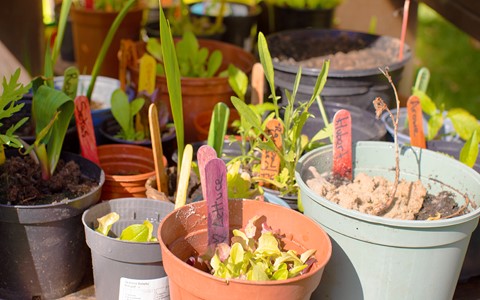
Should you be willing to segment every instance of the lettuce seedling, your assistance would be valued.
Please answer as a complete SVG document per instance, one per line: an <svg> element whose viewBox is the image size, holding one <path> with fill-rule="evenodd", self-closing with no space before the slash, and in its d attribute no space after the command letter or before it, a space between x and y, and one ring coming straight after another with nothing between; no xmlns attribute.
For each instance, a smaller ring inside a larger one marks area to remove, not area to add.
<svg viewBox="0 0 480 300"><path fill-rule="evenodd" d="M134 242L156 242L157 240L153 235L153 225L150 221L146 220L141 224L133 224L123 229L120 235L119 240ZM108 236L112 226L116 222L121 218L116 212L112 212L102 217L97 219L99 226L94 230L102 234Z"/></svg>
<svg viewBox="0 0 480 300"><path fill-rule="evenodd" d="M14 114L20 111L24 105L23 103L18 104L17 101L21 99L29 90L31 84L26 85L26 86L18 82L20 75L20 69L17 69L8 82L4 76L2 84L3 90L2 95L0 95L0 120L9 118ZM4 149L4 145L16 148L21 148L24 146L16 134L15 136L15 131L21 127L28 119L28 116L20 120L15 124L8 128L4 134L0 134L0 165L4 163L6 159ZM4 126L0 121L0 127Z"/></svg>
<svg viewBox="0 0 480 300"><path fill-rule="evenodd" d="M317 260L313 257L317 250L308 250L299 256L294 250L290 250L286 251L281 248L281 235L270 228L266 222L260 223L263 216L256 216L249 220L244 231L234 229L231 241L231 246L224 243L218 244L212 257L208 259L208 255L201 257L205 260L208 260L211 268L211 273L215 276L226 279L242 279L258 281L279 280L284 280L298 276L307 272L312 264Z"/></svg>

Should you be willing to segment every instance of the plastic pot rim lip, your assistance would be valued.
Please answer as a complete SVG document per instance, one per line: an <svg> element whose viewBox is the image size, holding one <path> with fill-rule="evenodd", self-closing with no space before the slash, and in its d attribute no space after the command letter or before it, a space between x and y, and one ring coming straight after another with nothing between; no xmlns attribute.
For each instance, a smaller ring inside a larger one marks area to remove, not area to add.
<svg viewBox="0 0 480 300"><path fill-rule="evenodd" d="M327 78L336 78L361 77L375 75L383 75L379 68L384 68L387 66L378 66L380 67L357 70L337 70L330 68L328 74ZM267 36L267 41L279 35L291 35L296 36L296 33L308 31L313 32L333 32L355 34L380 38L381 36L391 39L398 39L387 35L376 35L358 31L348 30L326 29L312 29L295 29L274 33ZM404 54L402 60L393 62L388 65L390 73L404 67L411 58L412 52L408 44L404 44ZM299 65L289 65L274 61L273 64L274 68L288 73L298 73ZM314 68L302 67L302 75L307 75L318 76L322 68Z"/></svg>
<svg viewBox="0 0 480 300"><path fill-rule="evenodd" d="M295 175L297 183L302 194L306 193L308 197L318 204L330 210L350 218L354 218L363 222L402 228L407 229L424 228L447 227L464 223L480 217L480 206L466 214L447 219L437 220L407 220L393 219L371 215L354 210L345 208L328 200L321 197L312 191L306 184L299 173L299 169L304 169L303 165L304 161L315 155L321 151L329 151L333 146L327 145L311 151L300 158L298 165L295 171ZM439 153L426 149L420 149L415 147L405 146L400 146L400 148L409 148L418 151L426 151L432 155L438 156L438 159L451 159L461 167L466 168L466 172L470 172L471 176L480 178L480 174L460 162ZM364 147L363 143L377 144L375 147L393 146L393 143L374 141L363 141L356 144Z"/></svg>
<svg viewBox="0 0 480 300"><path fill-rule="evenodd" d="M163 241L160 234L157 234L158 242L162 251L162 256L165 265L165 257L168 256L172 260L176 261L184 265L182 267L201 275L203 277L207 277L222 284L228 284L233 283L241 285L254 286L260 285L273 286L289 284L315 276L319 272L320 272L326 267L332 256L332 246L330 237L322 227L319 227L329 242L325 261L322 264L317 261L317 268L312 272L311 270L305 274L284 280L257 281L237 279L225 279L213 276L212 274L207 273L187 264L186 262L180 260L177 256L172 253L168 247ZM188 209L184 207L190 207L194 204L199 203L207 203L203 199L202 201L191 203L175 209L164 217L160 223L157 232L160 232L166 220L176 214L180 209ZM282 207L280 208L289 210L293 213L301 214L305 218L304 222L310 222L317 227L320 225L312 219L300 213L288 208L275 204L267 202L262 202L266 205L277 207ZM257 201L259 200L243 199L229 199L229 201Z"/></svg>
<svg viewBox="0 0 480 300"><path fill-rule="evenodd" d="M97 205L102 205L106 206L108 202L112 201L129 202L138 202L139 199L146 200L152 203L160 202L161 203L165 201L154 200L156 199L142 198L128 197L124 198L117 198L102 202L95 204L87 209L82 214L82 223L85 229L87 228L95 234L103 238L107 238L110 242L119 243L124 244L122 243L127 243L130 245L158 245L160 241L148 242L138 242L122 240L108 236L106 236L98 232L87 224L85 218L88 213ZM173 203L171 203L173 210ZM160 225L160 222L157 224ZM157 239L158 241L158 236Z"/></svg>

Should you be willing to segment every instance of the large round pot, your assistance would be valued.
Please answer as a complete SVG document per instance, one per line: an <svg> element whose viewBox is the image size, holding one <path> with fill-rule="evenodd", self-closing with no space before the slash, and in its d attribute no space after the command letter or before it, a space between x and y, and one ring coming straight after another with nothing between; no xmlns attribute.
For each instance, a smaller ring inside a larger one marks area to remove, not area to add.
<svg viewBox="0 0 480 300"><path fill-rule="evenodd" d="M95 287L95 295L97 299L121 299L127 295L141 299L151 299L148 295L168 293L168 280L162 264L162 256L158 248L158 242L138 242L124 241L117 239L125 228L134 224L141 224L147 219L154 225L154 235L160 222L174 207L173 203L141 198L123 198L100 203L92 207L83 213L82 220L85 232L86 241L92 252L93 275ZM112 227L108 237L94 230L98 227L97 219L114 211L120 215L120 219Z"/></svg>
<svg viewBox="0 0 480 300"><path fill-rule="evenodd" d="M113 22L118 14L118 12L108 12L88 9L72 6L70 13L72 28L76 65L82 74L91 73L99 52L107 34ZM133 8L127 13L114 36L101 67L100 74L109 77L118 78L119 66L117 55L120 48L120 43L121 39L129 39L138 40L142 23L143 11L143 7L138 6Z"/></svg>
<svg viewBox="0 0 480 300"><path fill-rule="evenodd" d="M398 85L404 67L411 57L410 47L406 46L404 55L401 61L396 60L400 41L395 38L358 32L328 29L304 29L302 30L290 30L276 33L268 36L267 41L274 61L275 77L275 84L283 96L285 88L291 92L299 68L298 64L284 61L288 58L292 58L296 61L342 52L346 53L354 50L377 49L382 53L391 53L392 61L388 63L389 71L394 83ZM336 102L350 104L374 112L372 102L376 97L380 97L388 104L395 104L395 98L389 82L378 68L386 68L385 64L365 69L337 70L331 66L328 75L326 84L321 94L323 101ZM312 94L321 66L319 67L302 67L302 76L297 94L297 101L308 101ZM284 96L282 101L287 101Z"/></svg>
<svg viewBox="0 0 480 300"><path fill-rule="evenodd" d="M229 84L227 77L220 77L216 76L211 78L181 78L182 96L183 111L184 117L185 139L186 143L196 141L194 130L187 130L193 128L193 121L195 114L202 111L213 110L216 103L221 102L227 103L231 107L230 97L235 95ZM221 66L217 74L227 69L229 64L233 64L244 72L249 74L255 61L253 55L239 47L223 42L203 39L199 39L199 43L200 47L206 47L211 52L218 49L222 52L223 58ZM157 99L164 102L170 110L170 103L167 85L165 76L156 76L156 86L159 90L157 95ZM138 85L139 71L138 64L128 66L134 85ZM144 42L137 42L137 49L139 57L146 51Z"/></svg>
<svg viewBox="0 0 480 300"><path fill-rule="evenodd" d="M219 278L191 266L185 262L190 256L205 253L208 244L207 229L207 208L206 201L196 202L182 207L169 214L160 224L157 236L159 240L165 269L170 281L170 295L172 299L218 299L219 295L229 295L229 299L257 299L260 294L262 299L290 300L301 299L310 299L311 294L321 280L323 271L331 255L331 245L328 237L318 225L301 214L283 206L255 200L228 200L229 206L230 230L244 228L248 221L256 215L265 216L269 226L285 234L283 240L285 249L290 249L302 253L308 249L317 249L315 256L317 261L308 273L287 280L269 281L252 281L235 279L227 280ZM188 277L188 284L184 281Z"/></svg>
<svg viewBox="0 0 480 300"><path fill-rule="evenodd" d="M92 162L78 155L63 152L60 157L67 161L73 160L79 164L82 172L87 177L98 180L99 186L81 197L47 205L17 205L13 206L0 204L0 234L2 238L0 245L0 279L0 299L56 299L75 291L81 283L88 271L90 256L86 243L81 218L82 213L89 207L98 202L105 176L101 168Z"/></svg>
<svg viewBox="0 0 480 300"><path fill-rule="evenodd" d="M393 219L375 216L344 208L316 194L307 186L306 181L311 175L309 168L314 167L321 174L330 172L332 167L332 145L312 150L302 157L296 169L296 177L301 193L301 198L305 209L304 213L322 226L332 239L333 249L332 259L325 271L324 277L314 295L320 299L392 299L400 297L410 299L452 299L472 233L477 226L480 214L480 174L460 162L441 154L428 150L403 146L400 150L400 178L410 181L421 180L431 194L436 194L445 190L452 193L460 206L465 203L464 195L468 195L471 202L475 203L477 208L469 207L469 213L448 219L424 221ZM357 142L353 148L353 175L363 172L373 176L383 176L392 182L395 175L394 150L393 143L383 142ZM424 288L427 286L435 286L435 288Z"/></svg>

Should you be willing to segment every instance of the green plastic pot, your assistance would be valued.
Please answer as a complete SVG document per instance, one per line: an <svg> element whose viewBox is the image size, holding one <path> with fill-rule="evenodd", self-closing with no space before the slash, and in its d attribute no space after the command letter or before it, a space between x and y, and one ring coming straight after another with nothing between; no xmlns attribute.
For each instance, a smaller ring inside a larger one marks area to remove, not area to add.
<svg viewBox="0 0 480 300"><path fill-rule="evenodd" d="M308 188L305 182L311 176L308 168L313 166L321 173L330 171L332 166L332 146L330 145L312 151L303 156L297 165L296 174L306 215L320 224L332 239L332 258L326 269L320 285L314 293L313 299L452 299L465 255L472 233L478 224L480 209L469 208L470 212L464 215L449 219L430 221L397 220L374 216L343 208L321 197ZM461 193L468 195L469 199L479 207L480 203L480 174L459 162L444 155L428 150L403 146L400 151L400 177L410 181L420 179L433 195L445 189L453 193L460 206L466 201ZM386 142L358 142L353 148L354 175L360 172L382 176L392 181L394 177L394 144Z"/></svg>

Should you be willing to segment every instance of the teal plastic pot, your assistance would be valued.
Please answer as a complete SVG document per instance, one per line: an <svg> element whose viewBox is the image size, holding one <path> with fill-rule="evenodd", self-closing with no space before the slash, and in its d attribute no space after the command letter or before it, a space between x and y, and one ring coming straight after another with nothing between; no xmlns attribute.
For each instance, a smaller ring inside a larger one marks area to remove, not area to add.
<svg viewBox="0 0 480 300"><path fill-rule="evenodd" d="M450 219L430 221L397 220L374 216L343 208L321 197L308 188L305 182L311 176L308 168L313 166L321 173L330 171L332 166L332 146L330 145L309 152L301 158L296 170L296 177L306 215L320 224L332 239L332 258L326 269L320 285L314 293L314 299L452 299L472 233L478 224L480 208L474 209L469 207L470 213ZM461 205L465 204L464 194L479 207L480 203L480 174L457 161L444 155L428 150L403 146L400 152L400 177L410 181L420 179L433 195L445 190L454 194L457 202ZM370 175L378 175L394 181L394 144L386 142L358 142L353 148L354 177L357 173L364 172Z"/></svg>

